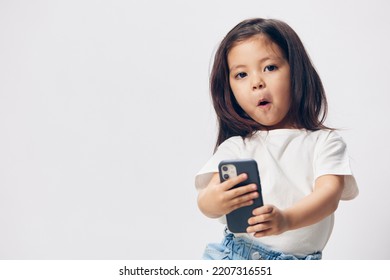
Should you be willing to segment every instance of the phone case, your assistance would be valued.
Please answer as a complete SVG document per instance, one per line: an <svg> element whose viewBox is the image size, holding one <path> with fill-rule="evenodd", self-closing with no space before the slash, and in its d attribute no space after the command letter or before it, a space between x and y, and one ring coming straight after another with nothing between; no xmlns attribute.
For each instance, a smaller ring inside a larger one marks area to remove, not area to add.
<svg viewBox="0 0 390 280"><path fill-rule="evenodd" d="M256 208L263 206L263 201L261 189L261 185L259 173L258 166L256 161L252 159L240 159L238 160L227 160L221 161L218 167L221 182L225 181L231 177L246 173L248 176L247 180L236 185L232 188L235 188L253 183L257 185L258 189L259 197L255 199L252 205L242 207L235 210L231 212L226 215L227 222L227 226L230 231L234 233L245 233L248 226L248 219L253 216L252 211Z"/></svg>

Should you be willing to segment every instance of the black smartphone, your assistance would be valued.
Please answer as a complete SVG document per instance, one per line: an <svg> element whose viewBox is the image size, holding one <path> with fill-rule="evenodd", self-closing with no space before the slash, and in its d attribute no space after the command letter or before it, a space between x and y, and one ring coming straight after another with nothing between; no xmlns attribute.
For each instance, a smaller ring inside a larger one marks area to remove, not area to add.
<svg viewBox="0 0 390 280"><path fill-rule="evenodd" d="M231 212L226 215L227 222L227 226L230 231L234 233L245 233L248 226L248 219L253 216L252 211L256 208L263 206L263 201L261 189L261 185L258 166L256 161L252 159L240 159L236 160L227 160L221 161L218 167L220 180L222 182L227 180L230 178L235 177L245 172L249 176L246 180L240 183L232 188L235 188L253 183L257 185L257 190L259 194L258 198L254 199L254 203L251 205L242 207L235 210Z"/></svg>

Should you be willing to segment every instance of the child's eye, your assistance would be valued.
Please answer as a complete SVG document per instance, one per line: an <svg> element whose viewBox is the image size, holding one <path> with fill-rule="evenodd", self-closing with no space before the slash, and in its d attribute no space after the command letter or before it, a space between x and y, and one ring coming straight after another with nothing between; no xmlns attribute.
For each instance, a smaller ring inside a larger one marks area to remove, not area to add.
<svg viewBox="0 0 390 280"><path fill-rule="evenodd" d="M277 68L277 66L273 65L269 65L264 68L264 72L269 72L267 71L271 72L269 71L275 71Z"/></svg>
<svg viewBox="0 0 390 280"><path fill-rule="evenodd" d="M241 79L246 77L248 75L244 72L239 72L241 73L236 74L235 78L237 79Z"/></svg>

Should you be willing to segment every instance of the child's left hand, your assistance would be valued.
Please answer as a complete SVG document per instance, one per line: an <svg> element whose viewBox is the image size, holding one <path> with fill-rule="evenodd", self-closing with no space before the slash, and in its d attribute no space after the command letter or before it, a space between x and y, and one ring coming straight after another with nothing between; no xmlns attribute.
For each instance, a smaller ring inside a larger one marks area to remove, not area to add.
<svg viewBox="0 0 390 280"><path fill-rule="evenodd" d="M254 236L257 237L262 237L272 235L277 235L282 233L288 230L288 223L287 218L283 212L283 211L272 205L265 205L252 211L254 216L249 219L248 222L250 226L246 229L248 233L255 233Z"/></svg>

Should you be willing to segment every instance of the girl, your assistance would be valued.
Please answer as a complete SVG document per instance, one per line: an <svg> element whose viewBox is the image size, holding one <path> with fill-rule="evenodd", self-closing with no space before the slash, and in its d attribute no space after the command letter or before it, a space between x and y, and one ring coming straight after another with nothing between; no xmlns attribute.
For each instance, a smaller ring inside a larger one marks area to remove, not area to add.
<svg viewBox="0 0 390 280"><path fill-rule="evenodd" d="M205 215L211 218L219 218L223 221L226 214L240 207L250 205L257 196L256 186L248 185L233 189L231 188L246 179L246 173L220 183L217 166L221 160L247 158L252 158L257 161L262 182L262 193L265 205L253 211L253 216L248 221L247 234L234 234L225 229L225 239L219 244L208 244L203 259L321 259L323 250L330 236L334 222L334 212L337 208L340 199L347 200L355 198L358 193L357 185L351 171L344 141L334 130L328 128L324 125L327 109L325 94L321 81L308 56L302 43L296 33L286 23L277 20L257 18L243 21L233 28L222 41L216 53L210 80L211 94L219 125L219 130L215 153L197 175L195 181L198 192L198 206Z"/></svg>

